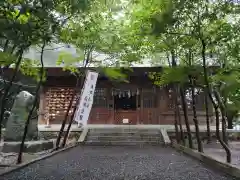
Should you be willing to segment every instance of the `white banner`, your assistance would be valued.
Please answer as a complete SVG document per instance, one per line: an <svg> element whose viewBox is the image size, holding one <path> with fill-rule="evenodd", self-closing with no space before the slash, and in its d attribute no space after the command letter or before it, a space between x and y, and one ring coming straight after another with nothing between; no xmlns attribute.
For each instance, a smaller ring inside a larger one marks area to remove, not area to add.
<svg viewBox="0 0 240 180"><path fill-rule="evenodd" d="M87 72L84 85L82 90L79 103L76 111L74 117L74 121L79 122L77 123L82 124L82 126L86 126L92 106L93 102L94 94L98 76L98 73L91 71L87 71Z"/></svg>

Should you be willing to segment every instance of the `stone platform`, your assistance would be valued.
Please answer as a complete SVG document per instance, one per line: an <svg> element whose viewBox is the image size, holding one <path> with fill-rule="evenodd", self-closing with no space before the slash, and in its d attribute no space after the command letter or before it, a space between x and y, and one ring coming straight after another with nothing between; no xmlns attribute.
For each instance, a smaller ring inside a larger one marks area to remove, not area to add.
<svg viewBox="0 0 240 180"><path fill-rule="evenodd" d="M114 128L122 128L127 129L125 128L134 129L165 129L169 132L170 131L175 131L175 129L174 125L146 125L142 124L134 125L123 125L105 124L89 124L88 123L87 128L91 129L92 128L96 128L100 129L103 128L109 128L107 129ZM57 132L60 130L61 126L61 124L53 124L48 126L39 124L38 127L39 132ZM79 132L83 131L83 129L82 127L78 127L78 125L74 124L73 124L70 131L73 132ZM200 131L205 132L207 131L207 129L206 125L199 125L199 127ZM210 131L215 131L216 129L215 125L211 125L210 129L212 130ZM196 126L192 125L190 127L192 131L195 131L195 127ZM68 130L67 129L68 124L66 124L64 131ZM183 129L186 130L185 126L183 126Z"/></svg>
<svg viewBox="0 0 240 180"><path fill-rule="evenodd" d="M100 145L105 146L109 145L113 146L117 145L118 146L125 145L123 146L132 145L142 145L146 144L159 145L163 145L164 143L163 135L160 129L148 129L130 128L132 129L126 128L109 128L105 127L107 128L92 128L88 129L88 133L86 134L86 138L84 142L84 144L89 145Z"/></svg>

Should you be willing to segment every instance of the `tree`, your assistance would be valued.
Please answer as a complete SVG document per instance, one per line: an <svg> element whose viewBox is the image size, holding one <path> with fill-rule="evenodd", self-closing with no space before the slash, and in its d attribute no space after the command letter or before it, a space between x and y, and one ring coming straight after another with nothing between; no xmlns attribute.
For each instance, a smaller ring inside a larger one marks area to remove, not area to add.
<svg viewBox="0 0 240 180"><path fill-rule="evenodd" d="M41 49L41 57L40 62L41 60L41 65L39 75L40 76L38 84L36 88L35 97L33 103L33 104L29 113L26 121L23 135L22 140L19 151L17 162L17 164L20 164L22 161L22 153L24 149L24 143L27 135L28 129L30 123L31 117L32 119L33 114L38 102L38 97L39 91L41 87L44 77L44 70L43 55L45 46L45 42L44 41Z"/></svg>
<svg viewBox="0 0 240 180"><path fill-rule="evenodd" d="M50 43L57 39L59 35L60 30L65 23L67 19L74 15L75 13L79 13L83 11L87 8L88 1L61 1L57 0L53 1L31 1L21 0L19 1L2 1L0 9L0 22L1 26L0 31L0 35L1 43L3 51L2 53L6 58L1 63L1 65L4 65L4 70L10 67L11 64L14 64L15 69L12 76L10 82L3 88L4 92L1 98L0 130L0 134L1 136L2 123L5 110L5 106L9 92L12 86L14 80L19 70L23 70L24 73L26 69L31 70L36 70L36 68L27 68L26 61L23 56L26 51L31 46L35 46L40 45L43 39L46 44ZM4 71L1 76L4 80ZM38 71L33 74L38 74Z"/></svg>
<svg viewBox="0 0 240 180"><path fill-rule="evenodd" d="M227 155L227 161L230 162L231 156L229 149L227 146L226 129L226 124L225 120L228 113L226 103L230 101L226 94L224 95L222 90L228 83L222 82L218 80L214 82L212 79L218 74L223 78L222 73L221 75L215 72L213 73L209 66L214 64L219 65L219 62L224 62L228 68L233 68L234 64L238 63L239 51L238 52L239 43L235 40L239 39L236 30L239 26L239 18L236 13L239 9L239 5L229 1L217 1L213 2L205 1L152 1L151 4L146 1L138 1L131 4L132 21L137 30L139 29L138 33L145 37L147 37L153 45L152 45L154 53L159 52L159 46L162 52L162 47L173 40L176 45L181 47L174 48L177 52L176 55L182 65L186 64L184 61L185 52L191 47L193 54L196 57L194 65L200 65L204 68L201 69L200 76L197 80L197 84L204 90L213 106L216 114L216 131L217 137L226 151ZM220 137L219 130L219 110L221 111L222 127L222 137ZM209 119L208 115L209 107L206 107L208 130L208 136L210 136ZM182 77L185 77L189 72L183 71ZM226 67L219 66L218 69L226 69ZM225 33L229 32L232 34L229 36ZM169 80L169 76L165 75L165 78ZM236 96L236 92L233 87L233 92ZM239 84L236 81L232 84ZM182 78L186 81L187 78ZM207 96L205 100L207 103Z"/></svg>

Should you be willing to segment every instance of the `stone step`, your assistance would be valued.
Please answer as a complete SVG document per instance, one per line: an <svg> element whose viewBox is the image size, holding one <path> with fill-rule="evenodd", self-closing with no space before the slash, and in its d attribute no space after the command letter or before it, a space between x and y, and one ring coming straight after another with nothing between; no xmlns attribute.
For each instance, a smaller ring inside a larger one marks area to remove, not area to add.
<svg viewBox="0 0 240 180"><path fill-rule="evenodd" d="M89 129L89 133L147 133L156 134L160 132L160 130L158 129L130 129L114 128L105 128L107 129L101 128L97 128L95 129Z"/></svg>
<svg viewBox="0 0 240 180"><path fill-rule="evenodd" d="M123 133L119 134L121 133L107 133L109 134L101 133L97 134L93 133L89 133L86 135L91 136L98 136L113 137L111 136L118 137L144 137L142 138L147 137L162 137L162 134L136 134L132 133L134 134L126 133L128 134Z"/></svg>
<svg viewBox="0 0 240 180"><path fill-rule="evenodd" d="M98 146L102 145L106 146L107 145L113 146L117 145L121 146L126 145L145 145L143 144L150 145L161 145L165 144L163 142L149 141L128 141L130 142L124 141L87 141L86 140L85 145L100 145Z"/></svg>
<svg viewBox="0 0 240 180"><path fill-rule="evenodd" d="M160 130L158 129L141 129L135 128L137 129L129 128L91 128L93 129L89 129L85 142L85 144L94 145L135 145L148 144L155 145L164 144L163 138Z"/></svg>
<svg viewBox="0 0 240 180"><path fill-rule="evenodd" d="M139 141L143 140L148 141L163 141L162 137L160 136L146 136L148 137L142 136L144 137L138 136L87 136L87 140L110 140L108 141L114 140L112 141L117 140L129 141L133 140L132 141L136 140Z"/></svg>
<svg viewBox="0 0 240 180"><path fill-rule="evenodd" d="M106 131L103 132L99 131L89 131L88 134L93 134L100 135L102 134L107 135L111 134L118 135L122 135L122 134L126 135L130 134L128 135L135 135L133 134L142 135L158 135L162 133L160 131L154 132L156 131L150 132L152 131L147 132L143 132L139 131L140 132L136 132L128 131L130 132L125 131L121 132L113 131L110 132Z"/></svg>
<svg viewBox="0 0 240 180"><path fill-rule="evenodd" d="M119 136L134 137L161 137L161 136L160 132L159 134L145 134L129 133L88 133L89 136Z"/></svg>

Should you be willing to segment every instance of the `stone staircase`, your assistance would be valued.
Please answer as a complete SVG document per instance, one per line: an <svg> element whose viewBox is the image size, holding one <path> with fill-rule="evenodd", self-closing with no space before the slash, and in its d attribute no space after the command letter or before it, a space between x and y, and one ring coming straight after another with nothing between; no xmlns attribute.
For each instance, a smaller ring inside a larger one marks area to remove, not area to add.
<svg viewBox="0 0 240 180"><path fill-rule="evenodd" d="M84 144L89 145L147 145L145 144L152 145L160 145L164 144L164 138L160 130L158 129L141 129L115 128L90 128L92 129L88 129L88 132L85 138Z"/></svg>

